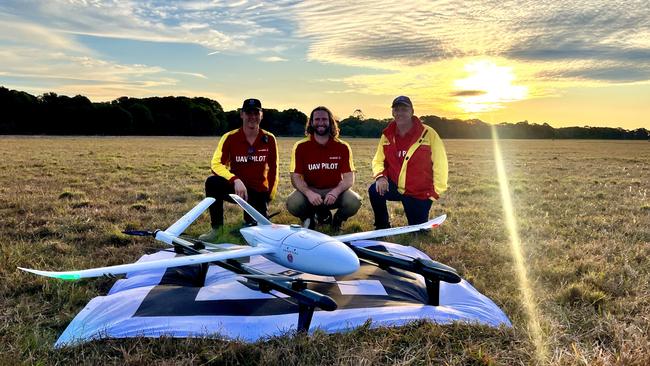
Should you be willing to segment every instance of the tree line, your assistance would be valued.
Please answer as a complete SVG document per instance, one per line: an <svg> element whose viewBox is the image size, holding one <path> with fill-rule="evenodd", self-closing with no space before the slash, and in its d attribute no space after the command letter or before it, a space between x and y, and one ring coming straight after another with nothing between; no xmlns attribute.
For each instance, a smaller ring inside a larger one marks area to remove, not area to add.
<svg viewBox="0 0 650 366"><path fill-rule="evenodd" d="M72 97L51 93L35 96L28 93L0 87L0 134L90 135L187 135L191 136L220 135L241 125L238 110L225 111L217 101L201 97L160 97L138 98L122 97L109 102L92 102L84 96L79 95ZM643 128L632 130L604 127L576 127L554 128L547 124L532 124L525 121L516 123L502 123L495 126L501 138L528 139L629 139L646 140L650 138L650 131ZM421 120L436 130L442 138L491 138L491 125L476 119L464 120L424 115ZM265 109L261 127L279 136L303 136L307 115L296 109L283 110ZM378 137L391 119L364 118L361 114L348 117L340 121L341 135L353 137Z"/></svg>

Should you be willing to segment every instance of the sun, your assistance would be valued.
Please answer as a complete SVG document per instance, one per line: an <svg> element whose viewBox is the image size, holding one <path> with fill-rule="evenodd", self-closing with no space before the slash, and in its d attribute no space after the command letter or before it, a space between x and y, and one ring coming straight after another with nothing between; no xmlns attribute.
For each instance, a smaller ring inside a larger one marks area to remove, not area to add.
<svg viewBox="0 0 650 366"><path fill-rule="evenodd" d="M466 64L464 68L469 75L463 79L454 80L455 91L454 96L459 99L458 106L467 113L476 113L487 112L503 108L506 103L521 100L526 98L528 94L528 88L524 86L512 85L516 78L511 67L503 66L499 66L492 61L488 60L478 60Z"/></svg>

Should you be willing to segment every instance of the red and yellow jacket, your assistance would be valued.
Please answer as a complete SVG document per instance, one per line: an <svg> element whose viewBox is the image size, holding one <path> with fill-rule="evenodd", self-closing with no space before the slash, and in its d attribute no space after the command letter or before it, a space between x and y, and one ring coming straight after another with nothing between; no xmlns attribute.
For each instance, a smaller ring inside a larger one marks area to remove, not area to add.
<svg viewBox="0 0 650 366"><path fill-rule="evenodd" d="M415 139L408 149L404 151L399 150L396 143L397 126L395 120L391 122L382 133L375 155L372 162L373 175L375 179L384 176L397 184L399 193L419 199L436 199L447 189L448 167L446 152L442 141L433 128L423 124L417 117L413 116L413 135Z"/></svg>
<svg viewBox="0 0 650 366"><path fill-rule="evenodd" d="M228 180L232 183L237 179L241 179L247 187L258 192L269 192L271 200L276 196L278 181L278 150L275 136L261 128L253 145L249 145L242 128L230 131L222 136L214 153L211 163L212 172Z"/></svg>

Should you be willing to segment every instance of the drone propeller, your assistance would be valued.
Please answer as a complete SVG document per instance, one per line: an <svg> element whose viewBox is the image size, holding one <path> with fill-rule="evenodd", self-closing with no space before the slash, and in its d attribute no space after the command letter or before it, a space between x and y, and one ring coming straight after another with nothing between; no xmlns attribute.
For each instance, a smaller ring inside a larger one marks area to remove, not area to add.
<svg viewBox="0 0 650 366"><path fill-rule="evenodd" d="M155 236L155 232L140 230L125 230L121 232L123 233L123 234L135 236Z"/></svg>
<svg viewBox="0 0 650 366"><path fill-rule="evenodd" d="M388 267L384 269L384 270L392 275L393 275L413 280L417 280L417 278L411 275L407 272L402 270L391 267Z"/></svg>

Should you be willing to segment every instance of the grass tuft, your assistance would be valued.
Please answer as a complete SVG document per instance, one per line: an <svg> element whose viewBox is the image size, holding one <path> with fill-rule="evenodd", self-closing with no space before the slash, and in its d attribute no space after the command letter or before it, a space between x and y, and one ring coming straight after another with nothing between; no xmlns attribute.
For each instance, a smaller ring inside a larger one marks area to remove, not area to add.
<svg viewBox="0 0 650 366"><path fill-rule="evenodd" d="M572 283L560 292L559 297L560 304L583 306L592 306L599 311L603 309L607 301L607 295L602 291L595 289L591 286L583 283Z"/></svg>
<svg viewBox="0 0 650 366"><path fill-rule="evenodd" d="M145 204L137 203L136 204L132 204L130 207L130 209L136 211L145 212L147 211L147 207Z"/></svg>
<svg viewBox="0 0 650 366"><path fill-rule="evenodd" d="M66 190L59 194L58 198L62 200L70 200L83 198L86 195L82 192L79 192Z"/></svg>

